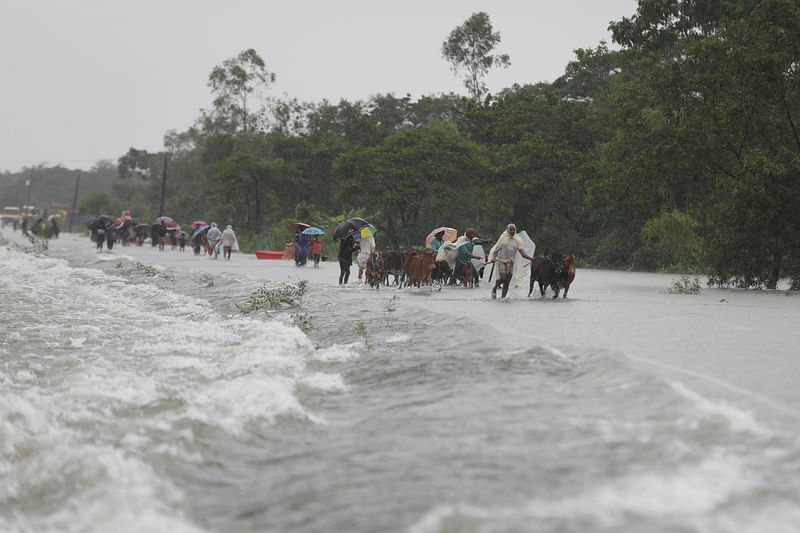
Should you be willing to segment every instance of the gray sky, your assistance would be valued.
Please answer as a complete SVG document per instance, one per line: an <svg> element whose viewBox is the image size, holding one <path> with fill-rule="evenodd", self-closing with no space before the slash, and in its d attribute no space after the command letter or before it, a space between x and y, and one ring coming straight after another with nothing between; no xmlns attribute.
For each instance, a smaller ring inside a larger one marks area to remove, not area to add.
<svg viewBox="0 0 800 533"><path fill-rule="evenodd" d="M0 0L0 167L1 171L41 164L87 169L103 158L115 161L131 147L155 152L163 149L163 135L170 129L182 131L191 126L202 108L211 108L212 97L206 81L212 68L243 50L254 48L278 77L268 94L311 102L367 99L376 93L418 96L452 92L467 94L439 51L448 34L475 12L485 11L502 40L495 52L510 54L511 68L492 72L485 80L492 93L513 85L555 80L574 56L574 48L595 48L601 40L611 41L607 23L635 13L638 0L491 0L404 0L389 2L378 0L127 0Z"/></svg>

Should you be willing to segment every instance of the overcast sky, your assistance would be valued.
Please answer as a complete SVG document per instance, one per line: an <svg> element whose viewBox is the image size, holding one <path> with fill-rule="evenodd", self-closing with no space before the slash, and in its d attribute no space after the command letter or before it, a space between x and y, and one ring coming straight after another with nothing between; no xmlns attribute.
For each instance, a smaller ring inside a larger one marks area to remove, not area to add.
<svg viewBox="0 0 800 533"><path fill-rule="evenodd" d="M0 0L0 172L41 164L87 169L103 158L114 161L133 147L155 152L163 149L163 135L169 130L183 131L192 125L202 108L211 108L212 97L207 82L210 69L245 49L254 48L278 78L268 94L311 102L367 99L375 93L418 96L467 91L441 56L441 45L450 32L477 11L485 11L502 40L495 52L510 54L511 67L492 72L485 80L493 93L512 85L551 81L560 76L576 48L595 48L602 39L611 42L608 23L635 14L637 0L495 0L488 2L469 0L279 0Z"/></svg>

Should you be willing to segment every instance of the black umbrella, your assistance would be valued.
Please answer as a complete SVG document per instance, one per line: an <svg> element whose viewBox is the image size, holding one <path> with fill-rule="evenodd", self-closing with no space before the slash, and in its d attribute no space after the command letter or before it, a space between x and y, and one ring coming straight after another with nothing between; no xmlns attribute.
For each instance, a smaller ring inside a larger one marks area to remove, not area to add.
<svg viewBox="0 0 800 533"><path fill-rule="evenodd" d="M343 239L351 235L357 236L362 228L371 224L362 218L356 217L346 219L346 220L339 224L333 233L334 241Z"/></svg>
<svg viewBox="0 0 800 533"><path fill-rule="evenodd" d="M104 228L110 224L113 224L114 220L113 218L107 215L102 215L97 217L88 224L89 229L95 229Z"/></svg>

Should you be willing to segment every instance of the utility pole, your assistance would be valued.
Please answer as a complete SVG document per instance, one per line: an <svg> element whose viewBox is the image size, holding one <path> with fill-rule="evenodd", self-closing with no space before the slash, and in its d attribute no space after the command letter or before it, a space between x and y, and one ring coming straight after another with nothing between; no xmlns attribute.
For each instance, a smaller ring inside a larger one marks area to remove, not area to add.
<svg viewBox="0 0 800 533"><path fill-rule="evenodd" d="M79 186L81 174L79 172L76 181L76 183L72 208L70 215L69 223L67 232L71 232L73 219L75 215L78 193Z"/></svg>
<svg viewBox="0 0 800 533"><path fill-rule="evenodd" d="M27 195L26 206L30 206L30 202L31 188L32 178L34 174L34 170L32 167L31 172L31 178L26 179Z"/></svg>
<svg viewBox="0 0 800 533"><path fill-rule="evenodd" d="M168 156L166 152L164 155L162 174L161 195L160 205L159 216L164 216L164 207L165 189L167 166L167 162Z"/></svg>

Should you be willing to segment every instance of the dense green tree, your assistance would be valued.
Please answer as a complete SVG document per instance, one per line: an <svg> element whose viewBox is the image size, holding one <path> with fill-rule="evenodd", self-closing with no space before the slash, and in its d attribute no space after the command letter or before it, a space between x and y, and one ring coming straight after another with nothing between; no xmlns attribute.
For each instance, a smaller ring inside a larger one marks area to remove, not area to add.
<svg viewBox="0 0 800 533"><path fill-rule="evenodd" d="M495 169L485 190L486 209L498 220L497 224L502 230L502 220L512 220L530 233L540 246L549 249L569 249L580 254L586 253L583 243L597 231L586 205L587 192L597 178L595 169L601 157L601 147L611 134L605 116L597 113L593 102L562 98L554 88L545 84L537 84L507 90L488 103L466 102L464 123L469 126L472 138L487 146Z"/></svg>
<svg viewBox="0 0 800 533"><path fill-rule="evenodd" d="M502 54L492 55L491 53L501 41L500 32L494 32L488 15L484 12L473 13L462 25L452 30L447 39L442 45L441 51L442 57L450 63L452 69L457 76L462 70L465 74L463 82L473 99L480 100L487 90L483 79L492 67L507 68L510 64L509 54Z"/></svg>
<svg viewBox="0 0 800 533"><path fill-rule="evenodd" d="M220 205L215 209L214 218L221 220L229 219L238 227L242 227L255 232L264 231L263 214L268 207L274 188L270 184L271 166L270 162L263 159L244 152L236 152L229 157L216 163L211 167L213 180L215 184L216 200Z"/></svg>
<svg viewBox="0 0 800 533"><path fill-rule="evenodd" d="M478 146L465 140L451 124L436 123L423 128L403 130L390 136L379 146L371 148L355 147L338 158L333 165L337 173L346 177L340 195L344 208L362 206L373 214L385 239L395 247L420 245L429 230L446 222L456 225L472 225L479 221L479 193L489 171L487 162Z"/></svg>
<svg viewBox="0 0 800 533"><path fill-rule="evenodd" d="M93 192L85 196L79 203L77 207L78 214L91 216L96 215L105 215L114 216L118 210L118 206L107 192Z"/></svg>
<svg viewBox="0 0 800 533"><path fill-rule="evenodd" d="M139 150L131 147L127 153L118 159L118 172L121 179L134 177L145 180L149 179L150 175L151 167L153 160L153 155L144 150Z"/></svg>
<svg viewBox="0 0 800 533"><path fill-rule="evenodd" d="M627 103L620 108L621 131L611 155L618 171L609 185L620 193L627 192L624 204L639 207L637 222L644 216L658 217L662 211L677 208L704 224L699 233L704 236L706 256L716 284L774 288L783 274L795 275L800 214L794 207L800 197L800 183L797 179L800 151L797 123L800 110L797 61L800 56L800 7L792 0L732 0L717 2L713 10L693 3L642 0L636 16L611 25L615 40L636 52L636 78L621 92Z"/></svg>

